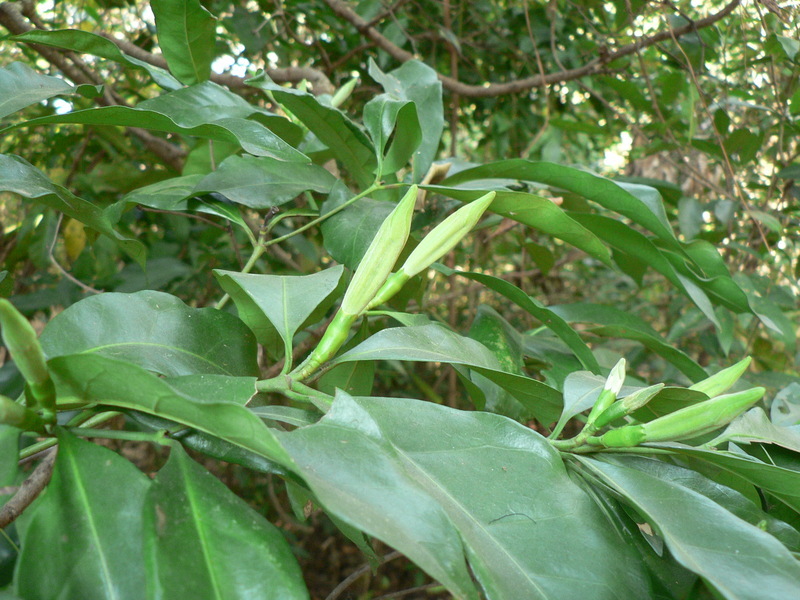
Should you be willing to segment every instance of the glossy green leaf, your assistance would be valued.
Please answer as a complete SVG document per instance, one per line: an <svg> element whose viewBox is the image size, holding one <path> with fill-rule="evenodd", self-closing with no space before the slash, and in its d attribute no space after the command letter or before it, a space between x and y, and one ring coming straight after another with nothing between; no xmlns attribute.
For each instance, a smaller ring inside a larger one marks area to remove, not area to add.
<svg viewBox="0 0 800 600"><path fill-rule="evenodd" d="M368 70L371 77L381 85L387 95L398 100L414 102L418 121L421 126L421 141L412 159L413 182L419 183L425 175L438 153L439 145L444 127L444 118L442 98L442 85L436 72L425 63L415 60L405 62L398 68L388 73L383 73L374 61L370 58Z"/></svg>
<svg viewBox="0 0 800 600"><path fill-rule="evenodd" d="M735 516L711 499L683 485L680 480L669 480L638 469L623 460L597 460L586 457L577 457L583 467L623 498L647 519L679 563L698 574L715 589L720 596L729 600L783 600L793 596L800 587L800 565L784 545L767 532ZM692 507L676 513L675 506Z"/></svg>
<svg viewBox="0 0 800 600"><path fill-rule="evenodd" d="M69 307L50 322L39 339L48 358L79 353L92 354L121 359L167 376L198 374L212 374L246 376L258 374L256 342L246 325L233 315L212 308L198 309L189 307L176 297L161 292L144 291L133 294L108 293L87 298Z"/></svg>
<svg viewBox="0 0 800 600"><path fill-rule="evenodd" d="M131 463L110 450L61 432L59 436L59 453L50 483L37 503L31 507L21 534L22 548L18 561L15 579L15 592L27 600L50 600L54 598L73 598L105 600L140 599L145 585L142 538L142 512L145 495L150 484L150 480Z"/></svg>
<svg viewBox="0 0 800 600"><path fill-rule="evenodd" d="M241 156L233 155L224 160L215 171L207 175L197 183L192 193L217 192L234 202L255 209L259 209L282 205L290 201L306 190L327 194L337 180L325 169L315 164L289 163L265 157Z"/></svg>
<svg viewBox="0 0 800 600"><path fill-rule="evenodd" d="M207 80L210 74L212 61L215 53L216 27L216 20L201 4L198 0L151 0L150 4L155 18L159 45L173 75L184 84L189 85Z"/></svg>
<svg viewBox="0 0 800 600"><path fill-rule="evenodd" d="M450 186L482 179L506 179L530 181L573 192L629 218L634 222L644 227L672 245L677 247L677 241L667 219L660 196L653 188L636 184L617 183L589 172L553 163L531 161L520 159L510 159L487 164L461 171L443 181L441 185Z"/></svg>
<svg viewBox="0 0 800 600"><path fill-rule="evenodd" d="M529 414L547 423L556 419L561 409L561 394L549 386L531 378L504 371L492 352L481 343L465 337L437 324L393 328L381 330L360 344L336 358L331 364L337 364L354 361L379 360L399 360L437 362L467 366L502 387L521 403Z"/></svg>
<svg viewBox="0 0 800 600"><path fill-rule="evenodd" d="M707 378L707 374L704 369L693 360L684 352L665 341L653 328L632 313L620 310L612 306L586 303L575 303L571 304L549 307L553 312L568 322L596 323L602 326L589 329L594 334L614 339L629 339L638 341L646 347L664 358L675 366L694 382Z"/></svg>
<svg viewBox="0 0 800 600"><path fill-rule="evenodd" d="M19 454L19 441L21 430L4 424L0 424L0 487L10 485L14 482L16 477Z"/></svg>
<svg viewBox="0 0 800 600"><path fill-rule="evenodd" d="M291 146L275 133L260 123L247 117L259 111L232 93L209 81L140 102L136 107L112 106L87 109L33 119L6 129L56 123L71 123L135 127L199 137L239 145L248 153L258 156L266 156L290 162L310 162L309 158ZM286 122L283 118L273 117L280 122Z"/></svg>
<svg viewBox="0 0 800 600"><path fill-rule="evenodd" d="M476 412L463 412L421 401L395 398L354 398L340 392L330 412L317 424L279 436L298 466L298 471L325 508L341 519L396 548L448 588L458 599L478 597L466 562L488 599L533 598L560 600L577 599L650 598L645 575L631 548L623 543L590 496L572 480L554 449L537 433L502 416Z"/></svg>
<svg viewBox="0 0 800 600"><path fill-rule="evenodd" d="M216 270L215 275L223 288L234 299L241 318L258 335L270 326L274 328L285 342L290 344L296 332L317 309L321 305L327 301L339 285L343 274L343 267L336 266L314 274L302 276L288 276L248 274Z"/></svg>
<svg viewBox="0 0 800 600"><path fill-rule="evenodd" d="M770 418L773 423L779 426L787 427L796 425L800 425L800 384L795 382L787 385L774 397L770 407Z"/></svg>
<svg viewBox="0 0 800 600"><path fill-rule="evenodd" d="M210 402L202 398L191 397L174 388L156 375L133 364L95 354L77 354L53 358L48 362L60 399L67 402L80 401L139 411L191 427L215 436L281 464L289 463L287 455L277 442L272 431L248 409L237 403L226 402L222 399Z"/></svg>
<svg viewBox="0 0 800 600"><path fill-rule="evenodd" d="M755 442L778 445L800 454L800 431L787 427L780 427L771 422L762 408L756 407L738 417L726 428L724 432L713 441L713 445L716 446L723 442L730 441L749 444Z"/></svg>
<svg viewBox="0 0 800 600"><path fill-rule="evenodd" d="M281 87L268 80L265 75L247 80L248 84L271 93L275 100L290 111L298 119L323 143L329 148L334 157L341 162L357 182L360 187L365 188L374 182L377 163L374 150L366 135L343 113L337 109L323 104L313 95L294 89Z"/></svg>
<svg viewBox="0 0 800 600"><path fill-rule="evenodd" d="M498 189L498 186L486 185L478 189L472 188L464 189L439 185L437 186L424 186L428 190L463 201L473 201L488 191L496 190L496 196L489 209L492 212L524 224L562 240L578 248L607 265L612 265L611 253L608 248L598 236L571 217L550 199L532 194Z"/></svg>
<svg viewBox="0 0 800 600"><path fill-rule="evenodd" d="M174 177L135 189L124 196L121 201L126 205L136 204L164 210L177 211L185 211L189 209L189 199L193 197L196 186L205 176L195 174L178 177Z"/></svg>
<svg viewBox="0 0 800 600"><path fill-rule="evenodd" d="M795 511L800 514L800 472L774 465L765 463L747 454L707 450L675 443L657 445L711 464L730 472L741 478L766 491Z"/></svg>
<svg viewBox="0 0 800 600"><path fill-rule="evenodd" d="M214 403L221 402L236 404L244 406L251 400L256 393L256 377L239 377L226 375L208 374L197 374L172 377L168 377L164 379L173 389L200 402Z"/></svg>
<svg viewBox="0 0 800 600"><path fill-rule="evenodd" d="M141 242L117 232L113 226L120 218L119 209L114 206L104 210L93 204L72 194L69 190L50 181L46 175L25 160L17 156L0 154L0 192L11 192L43 204L77 220L89 227L105 235L117 243L126 253L139 262L143 263L146 250Z"/></svg>
<svg viewBox="0 0 800 600"><path fill-rule="evenodd" d="M0 69L0 119L28 106L58 95L75 93L79 88L69 84L62 79L36 72L24 63L12 62L6 66ZM81 86L85 88L93 88L93 86Z"/></svg>
<svg viewBox="0 0 800 600"><path fill-rule="evenodd" d="M599 373L600 368L595 357L576 331L560 316L514 285L498 277L477 272L455 271L439 268L445 274L454 273L481 283L504 296L528 312L556 334L574 353L584 367L592 372Z"/></svg>
<svg viewBox="0 0 800 600"><path fill-rule="evenodd" d="M13 36L14 40L71 50L81 54L87 54L111 60L127 66L132 66L146 70L157 84L166 89L172 90L181 87L181 83L176 80L168 71L123 53L115 43L105 37L89 32L81 30L60 30L50 31L38 29L33 29L22 34Z"/></svg>
<svg viewBox="0 0 800 600"><path fill-rule="evenodd" d="M286 540L278 530L206 470L191 459L179 445L174 444L168 462L158 473L149 491L145 507L145 560L148 576L148 597L169 599L182 597L216 599L235 597L302 599L309 597L297 563Z"/></svg>
<svg viewBox="0 0 800 600"><path fill-rule="evenodd" d="M422 133L414 103L406 101L393 100L385 94L377 97L366 104L363 111L363 118L364 124L374 144L379 161L379 176L394 173L406 165L418 147L422 139ZM387 152L387 144L392 140ZM392 139L396 127L397 133Z"/></svg>

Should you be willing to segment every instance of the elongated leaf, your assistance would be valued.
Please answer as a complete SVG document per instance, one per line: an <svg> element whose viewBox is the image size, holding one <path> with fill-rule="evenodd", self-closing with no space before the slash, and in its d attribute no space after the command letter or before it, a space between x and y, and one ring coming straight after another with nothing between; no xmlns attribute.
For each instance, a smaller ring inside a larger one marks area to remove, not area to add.
<svg viewBox="0 0 800 600"><path fill-rule="evenodd" d="M136 204L164 210L181 211L189 210L189 200L193 195L196 186L205 176L196 174L170 178L150 185L144 186L132 191L123 197L121 202L127 205Z"/></svg>
<svg viewBox="0 0 800 600"><path fill-rule="evenodd" d="M792 428L777 426L771 422L762 408L756 407L737 417L713 442L714 447L726 441L733 441L739 443L748 443L758 442L778 445L800 454L800 431Z"/></svg>
<svg viewBox="0 0 800 600"><path fill-rule="evenodd" d="M21 432L20 430L4 424L0 424L0 486L12 485L16 477L19 453L19 440Z"/></svg>
<svg viewBox="0 0 800 600"><path fill-rule="evenodd" d="M481 283L504 296L525 310L538 319L564 342L574 353L584 367L595 373L600 373L600 367L591 351L576 331L569 326L567 322L556 313L512 284L497 277L475 272L453 271L439 267L439 270L447 274L456 274Z"/></svg>
<svg viewBox="0 0 800 600"><path fill-rule="evenodd" d="M525 376L504 371L492 352L481 343L453 332L437 324L420 326L383 329L335 359L332 364L355 361L376 360L398 360L439 362L467 366L501 386L523 405L530 415L548 423L556 419L561 409L561 394L546 384Z"/></svg>
<svg viewBox="0 0 800 600"><path fill-rule="evenodd" d="M395 173L406 164L420 144L422 137L421 129L414 102L394 100L389 96L384 94L376 97L365 105L363 113L364 124L373 142L379 161L379 175ZM387 145L396 127L397 132L387 152Z"/></svg>
<svg viewBox="0 0 800 600"><path fill-rule="evenodd" d="M765 463L746 454L706 450L676 443L658 445L714 465L734 474L741 478L766 491L798 513L800 513L800 472Z"/></svg>
<svg viewBox="0 0 800 600"><path fill-rule="evenodd" d="M283 340L289 344L300 327L337 288L343 275L343 267L337 266L311 275L301 276L283 276L248 274L217 270L215 275L223 288L229 293L236 303L240 316L254 332L261 332L269 325L275 328Z"/></svg>
<svg viewBox="0 0 800 600"><path fill-rule="evenodd" d="M93 354L122 359L164 375L216 374L245 376L258 374L255 340L246 326L233 315L209 308L199 309L190 308L176 297L161 292L143 291L132 294L109 293L87 298L69 307L50 322L40 337L42 346L48 358L77 353Z"/></svg>
<svg viewBox="0 0 800 600"><path fill-rule="evenodd" d="M408 61L389 73L383 73L371 58L369 64L369 75L383 87L387 95L398 100L414 102L418 121L422 126L422 140L413 156L412 166L414 182L419 183L427 172L437 154L444 126L444 118L442 98L442 85L436 72L426 64L416 60Z"/></svg>
<svg viewBox="0 0 800 600"><path fill-rule="evenodd" d="M169 459L159 472L149 491L145 511L146 564L148 573L149 597L223 599L246 594L258 598L270 598L278 596L291 600L309 598L300 570L286 540L277 529L187 455L180 445L174 444Z"/></svg>
<svg viewBox="0 0 800 600"><path fill-rule="evenodd" d="M667 219L660 196L657 191L647 186L617 183L589 172L553 163L543 162L535 162L521 159L510 159L487 164L461 171L443 181L442 185L449 186L482 179L509 179L530 181L544 184L573 192L627 217L657 235L672 247L680 248Z"/></svg>
<svg viewBox="0 0 800 600"><path fill-rule="evenodd" d="M58 123L70 123L134 127L200 137L239 145L248 153L258 156L268 156L281 160L297 162L311 162L306 156L285 142L281 138L261 124L252 120L236 117L215 117L208 121L194 110L186 112L184 104L188 96L195 95L195 85L141 103L136 107L112 106L73 111L69 113L32 119L2 131L7 131L16 127Z"/></svg>
<svg viewBox="0 0 800 600"><path fill-rule="evenodd" d="M350 119L337 109L323 104L313 95L297 90L281 87L271 82L265 75L247 80L248 84L271 93L277 102L284 106L312 132L323 143L329 148L335 158L341 162L363 189L374 181L377 163L374 149L366 136Z"/></svg>
<svg viewBox="0 0 800 600"><path fill-rule="evenodd" d="M424 187L443 195L464 201L473 201L489 191L496 190L496 196L490 207L491 212L497 213L560 239L578 248L607 265L612 266L611 254L608 248L598 236L571 217L550 199L527 193L510 191L489 185L476 189L462 189L439 185Z"/></svg>
<svg viewBox="0 0 800 600"><path fill-rule="evenodd" d="M670 362L693 381L699 381L707 377L705 370L681 350L668 343L650 326L633 314L618 309L614 307L587 303L577 303L568 305L550 306L551 310L568 322L588 322L602 325L589 330L596 334L612 338L624 338L639 341L646 347Z"/></svg>
<svg viewBox="0 0 800 600"><path fill-rule="evenodd" d="M59 78L38 73L23 63L13 62L0 69L0 119L26 107L57 95L72 94L80 90L85 93L98 92L94 86L74 86Z"/></svg>
<svg viewBox="0 0 800 600"><path fill-rule="evenodd" d="M76 399L86 402L139 411L185 425L213 435L280 464L290 464L288 456L276 441L272 432L257 416L240 404L221 401L211 402L189 396L174 388L161 378L133 364L94 354L78 354L54 358L48 362L60 399Z"/></svg>
<svg viewBox="0 0 800 600"><path fill-rule="evenodd" d="M697 573L713 586L721 596L729 600L783 600L794 595L800 587L800 566L789 551L776 539L758 527L738 518L707 497L674 481L667 480L628 466L625 461L598 460L584 457L575 457L586 469L623 497L652 524L657 533L663 538L672 555L685 567ZM678 513L674 511L675 506L688 507Z"/></svg>
<svg viewBox="0 0 800 600"><path fill-rule="evenodd" d="M327 194L337 180L325 169L315 164L289 163L265 157L241 156L234 155L227 158L220 164L218 169L204 177L190 193L194 195L209 192L219 192L233 202L255 209L267 208L284 204L303 192L308 190Z"/></svg>
<svg viewBox="0 0 800 600"><path fill-rule="evenodd" d="M120 219L118 209L113 207L103 210L91 203L76 196L63 187L52 183L42 172L20 157L0 154L0 191L11 192L36 201L63 213L107 236L117 243L128 254L142 265L146 251L143 244L135 239L125 236L115 230L112 226Z"/></svg>
<svg viewBox="0 0 800 600"><path fill-rule="evenodd" d="M29 520L22 532L22 546L15 578L16 593L27 600L49 600L55 598L74 598L105 600L140 599L145 583L143 560L142 513L144 498L150 482L133 464L109 450L62 432L59 436L59 453L50 483L40 499L31 509Z"/></svg>
<svg viewBox="0 0 800 600"><path fill-rule="evenodd" d="M108 59L127 66L132 66L146 70L157 84L166 89L174 90L182 86L168 71L123 53L115 43L105 37L89 32L81 30L60 30L50 31L38 29L33 29L25 33L13 36L13 40L71 50L83 54L88 54Z"/></svg>
<svg viewBox="0 0 800 600"><path fill-rule="evenodd" d="M623 543L587 493L572 481L557 454L539 434L502 416L485 413L463 412L425 402L394 398L354 398L340 392L330 412L319 423L279 437L298 465L298 471L324 507L341 519L397 548L444 585L458 598L477 598L466 564L466 560L488 599L573 599L650 598L644 572L632 550Z"/></svg>
<svg viewBox="0 0 800 600"><path fill-rule="evenodd" d="M214 57L216 19L200 4L199 0L151 0L151 5L155 18L159 45L174 76L184 84L189 85L207 80L210 74L211 64Z"/></svg>

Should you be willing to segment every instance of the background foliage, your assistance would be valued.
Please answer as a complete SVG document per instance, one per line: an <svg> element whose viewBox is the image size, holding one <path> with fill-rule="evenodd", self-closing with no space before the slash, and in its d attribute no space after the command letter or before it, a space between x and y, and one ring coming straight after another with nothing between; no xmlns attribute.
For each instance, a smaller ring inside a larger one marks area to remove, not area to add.
<svg viewBox="0 0 800 600"><path fill-rule="evenodd" d="M796 8L770 2L468 2L463 0L208 2L85 1L0 3L0 120L0 293L34 323L57 392L60 428L48 427L44 437L5 424L0 431L1 464L14 465L58 442L59 458L40 461L39 490L53 472L47 491L5 533L1 581L18 597L172 597L191 580L202 597L340 597L346 572L313 582L322 539L338 529L359 549L343 567L379 563L377 539L409 558L422 571L380 571L363 598L419 586L413 593L496 598L532 597L787 598L798 592L800 391L797 369L799 31ZM404 257L453 209L494 190L495 200L473 232L390 301L358 322L338 356L312 377L285 380L317 345L374 233L412 182L423 186ZM668 384L632 420L644 422L715 395L687 388L748 355L754 360L735 390L764 385L766 399L720 434L617 453L553 443L578 433L615 364L625 357L628 371L620 398L656 382ZM0 370L0 393L36 404L12 357ZM0 479L8 498L28 472L4 465ZM127 459L80 438L102 438L155 479L146 478ZM183 452L184 446L227 483L227 488ZM17 493L7 507L31 503Z"/></svg>

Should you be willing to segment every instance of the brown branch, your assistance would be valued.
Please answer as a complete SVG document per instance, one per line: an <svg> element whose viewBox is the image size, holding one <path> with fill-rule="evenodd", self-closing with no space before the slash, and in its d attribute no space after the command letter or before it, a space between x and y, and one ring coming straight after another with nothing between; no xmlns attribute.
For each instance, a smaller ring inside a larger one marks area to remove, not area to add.
<svg viewBox="0 0 800 600"><path fill-rule="evenodd" d="M284 68L265 69L267 74L275 83L298 83L306 79L311 85L313 92L317 95L326 93L330 94L334 92L335 88L326 75L320 70L309 67L288 67ZM108 33L99 33L104 37L115 44L122 52L156 67L168 69L167 63L163 56L149 52L126 40L118 38ZM210 80L216 83L234 89L240 89L247 88L244 78L228 74L211 73Z"/></svg>
<svg viewBox="0 0 800 600"><path fill-rule="evenodd" d="M368 562L357 569L346 578L327 596L325 600L335 600L351 585L360 577L371 571L372 567ZM393 551L383 556L380 560L379 565L382 565L404 555L397 551Z"/></svg>
<svg viewBox="0 0 800 600"><path fill-rule="evenodd" d="M614 51L604 52L581 67L499 83L488 83L484 85L470 85L442 74L438 74L443 86L451 92L462 96L473 97L494 97L521 92L545 85L575 80L600 71L606 64L662 41L687 34L709 26L728 16L740 4L740 0L733 0L718 12L680 27L660 32L621 47ZM353 25L361 34L398 61L405 62L416 58L413 54L397 46L355 12L345 0L324 0L337 16Z"/></svg>
<svg viewBox="0 0 800 600"><path fill-rule="evenodd" d="M50 481L57 453L57 449L52 449L39 464L30 475L20 486L17 492L5 505L0 508L0 528L4 528L18 518L22 513L38 496Z"/></svg>

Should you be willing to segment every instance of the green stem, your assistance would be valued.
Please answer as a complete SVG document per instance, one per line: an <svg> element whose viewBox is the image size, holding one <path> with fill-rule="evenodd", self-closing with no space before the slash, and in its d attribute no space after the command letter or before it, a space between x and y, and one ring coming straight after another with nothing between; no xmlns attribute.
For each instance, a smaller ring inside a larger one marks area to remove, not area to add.
<svg viewBox="0 0 800 600"><path fill-rule="evenodd" d="M406 184L390 184L385 186L375 183L362 192L354 196L335 208L285 235L265 242L262 235L257 241L252 253L246 264L241 271L241 273L249 273L269 246L279 243L305 231L343 210L358 200L378 190L389 189ZM220 309L224 307L231 298L226 292L217 304L215 308ZM265 234L271 230L280 219L276 217L270 225ZM287 217L297 215L286 215Z"/></svg>
<svg viewBox="0 0 800 600"><path fill-rule="evenodd" d="M285 235L268 241L264 245L265 248L288 239L322 222L332 216L343 210L358 200L376 191L400 186L406 184L393 184L382 186L379 184L374 184L362 192L354 196L335 208L313 220Z"/></svg>
<svg viewBox="0 0 800 600"><path fill-rule="evenodd" d="M72 433L83 437L96 438L117 439L131 441L140 441L156 443L165 443L166 438L164 430L154 433L91 428L87 427L70 427L65 428Z"/></svg>
<svg viewBox="0 0 800 600"><path fill-rule="evenodd" d="M19 458L24 459L54 446L57 442L56 438L51 438L31 445L20 451ZM121 414L121 412L113 411L96 414L92 417L82 421L88 427L94 427ZM86 414L82 413L71 420L68 424L68 426L76 422L80 422Z"/></svg>

